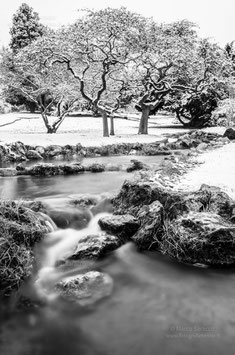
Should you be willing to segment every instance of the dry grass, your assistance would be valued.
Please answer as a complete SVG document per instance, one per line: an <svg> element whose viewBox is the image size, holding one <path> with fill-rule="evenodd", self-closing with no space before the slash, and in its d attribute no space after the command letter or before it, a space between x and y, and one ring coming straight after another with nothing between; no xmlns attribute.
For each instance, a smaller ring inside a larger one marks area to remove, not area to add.
<svg viewBox="0 0 235 355"><path fill-rule="evenodd" d="M0 232L1 230L0 239L0 292L5 295L10 293L14 289L18 288L22 280L29 276L32 270L33 258L32 246L40 240L47 231L46 227L42 222L39 216L29 209L23 206L23 202L6 201L0 200Z"/></svg>
<svg viewBox="0 0 235 355"><path fill-rule="evenodd" d="M163 232L161 241L158 241L158 246L161 252L171 257L175 258L179 261L191 264L200 263L199 264L225 266L234 264L235 256L235 250L234 237L232 233L224 227L223 233L219 230L216 232L206 235L199 230L201 229L195 230L184 228L170 219L164 219Z"/></svg>

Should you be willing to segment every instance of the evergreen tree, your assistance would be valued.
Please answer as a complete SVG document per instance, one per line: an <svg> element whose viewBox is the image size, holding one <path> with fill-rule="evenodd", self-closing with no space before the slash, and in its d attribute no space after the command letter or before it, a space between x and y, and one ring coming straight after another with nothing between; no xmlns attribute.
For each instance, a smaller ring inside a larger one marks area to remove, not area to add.
<svg viewBox="0 0 235 355"><path fill-rule="evenodd" d="M44 31L44 27L39 21L39 17L38 13L34 12L30 6L25 3L23 3L13 17L13 24L10 30L11 38L10 46L15 53L22 48L23 48L31 43L39 37L43 35Z"/></svg>

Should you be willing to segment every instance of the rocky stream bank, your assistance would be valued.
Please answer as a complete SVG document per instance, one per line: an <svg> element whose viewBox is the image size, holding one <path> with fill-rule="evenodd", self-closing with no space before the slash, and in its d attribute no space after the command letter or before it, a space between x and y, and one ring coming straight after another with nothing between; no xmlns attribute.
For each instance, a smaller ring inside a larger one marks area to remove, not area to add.
<svg viewBox="0 0 235 355"><path fill-rule="evenodd" d="M178 192L173 189L175 180L196 163L193 157L207 149L214 149L228 143L229 138L199 131L192 132L178 137L170 137L174 140L148 145L117 145L110 147L88 148L86 154L126 154L135 155L142 154L157 155L161 151L168 155L159 171L152 171L135 159L129 167L129 171L141 170L133 179L125 181L119 193L111 198L98 199L87 196L79 196L75 199L65 201L63 206L58 209L52 208L43 201L1 201L1 209L0 222L3 230L0 247L0 263L1 293L5 295L18 288L22 281L28 278L32 271L34 259L33 246L41 239L46 239L48 233L62 233L63 229L72 228L78 231L86 227L94 216L101 212L106 212L110 214L97 220L101 230L95 234L85 235L80 239L72 253L58 263L58 269L66 267L70 263L102 259L111 252L128 242L133 242L140 251L151 250L165 254L185 263L208 266L230 266L235 264L235 201L217 187L202 185L200 189L194 192ZM80 304L92 303L109 294L112 288L112 280L106 275L91 268L89 272L58 283L55 287L58 293L72 300L79 299ZM20 165L10 169L16 173L7 174L11 176L21 174L38 175L77 174L85 171L102 172L106 167L87 168L78 163L56 165L43 163L27 167ZM7 147L11 153L3 155L17 161L30 158L29 152L32 147L24 147L20 142ZM1 168L1 176L5 176L5 171L10 168ZM49 149L40 153L35 147L34 151L43 156ZM189 149L186 155L176 150ZM57 150L59 156L64 148ZM18 150L14 150L17 144Z"/></svg>

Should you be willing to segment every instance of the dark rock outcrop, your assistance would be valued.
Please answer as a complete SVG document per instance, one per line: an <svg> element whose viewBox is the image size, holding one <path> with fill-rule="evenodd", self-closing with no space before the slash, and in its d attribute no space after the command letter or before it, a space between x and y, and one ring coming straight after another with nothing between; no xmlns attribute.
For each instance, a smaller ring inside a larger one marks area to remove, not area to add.
<svg viewBox="0 0 235 355"><path fill-rule="evenodd" d="M84 167L79 163L64 164L56 165L49 163L39 163L41 164L36 164L30 167L26 167L24 171L24 174L28 175L39 176L48 176L59 175L76 174L84 172ZM23 173L22 171L21 174Z"/></svg>
<svg viewBox="0 0 235 355"><path fill-rule="evenodd" d="M135 179L131 180L125 181L119 193L113 200L114 212L118 214L124 214L129 213L135 215L145 205L150 205L153 201L158 201L164 206L164 210L167 211L168 215L174 216L187 210L187 206L184 200L184 194L179 192L172 191L171 189L166 188L160 184L143 179L144 180L138 180Z"/></svg>
<svg viewBox="0 0 235 355"><path fill-rule="evenodd" d="M203 184L198 191L191 193L185 195L184 199L189 211L193 211L204 212L208 211L219 215L229 220L232 216L234 205L234 201L224 192L220 188Z"/></svg>
<svg viewBox="0 0 235 355"><path fill-rule="evenodd" d="M126 170L128 171L126 172L132 172L138 170L146 169L147 167L147 165L138 160L134 159L132 159L131 162L132 163L128 166Z"/></svg>
<svg viewBox="0 0 235 355"><path fill-rule="evenodd" d="M226 137L230 140L234 140L235 138L235 129L230 127L231 128L226 129L225 134L224 132L224 137Z"/></svg>
<svg viewBox="0 0 235 355"><path fill-rule="evenodd" d="M94 163L86 167L85 168L86 171L89 171L93 173L97 173L105 171L105 166L102 164Z"/></svg>
<svg viewBox="0 0 235 355"><path fill-rule="evenodd" d="M43 158L37 150L28 150L26 154L26 158L30 160L39 160L43 159Z"/></svg>
<svg viewBox="0 0 235 355"><path fill-rule="evenodd" d="M200 263L210 265L229 265L235 263L235 228L234 224L235 206L235 202L225 193L220 189L216 187L206 185L202 185L198 191L192 192L187 192L175 191L169 188L165 188L160 183L151 181L147 179L136 179L124 183L120 192L113 200L114 208L114 212L120 214L126 214L130 213L136 216L140 224L139 228L131 238L140 249L152 249L158 250L175 258L181 261L189 263Z"/></svg>
<svg viewBox="0 0 235 355"><path fill-rule="evenodd" d="M227 266L235 263L235 226L227 222L220 216L216 214L208 212L189 212L189 213L175 220L168 223L164 236L161 242L160 250L164 253L176 258L180 261L194 264L195 263L199 263L209 265L221 265Z"/></svg>
<svg viewBox="0 0 235 355"><path fill-rule="evenodd" d="M104 232L101 232L95 235L89 235L81 238L79 241L75 250L71 256L67 259L77 260L78 258L79 260L84 259L96 259L102 257L108 253L118 248L122 244L119 238L115 236L108 234Z"/></svg>
<svg viewBox="0 0 235 355"><path fill-rule="evenodd" d="M131 215L125 214L127 215L114 215L102 217L98 222L102 230L104 230L109 233L113 234L125 240L129 239L137 230L139 227L139 223L137 219Z"/></svg>
<svg viewBox="0 0 235 355"><path fill-rule="evenodd" d="M140 222L140 227L136 233L131 238L140 249L150 249L152 245L156 243L161 238L163 227L163 212L164 212L162 204L158 201L154 201L149 205L144 205L138 212L137 216Z"/></svg>

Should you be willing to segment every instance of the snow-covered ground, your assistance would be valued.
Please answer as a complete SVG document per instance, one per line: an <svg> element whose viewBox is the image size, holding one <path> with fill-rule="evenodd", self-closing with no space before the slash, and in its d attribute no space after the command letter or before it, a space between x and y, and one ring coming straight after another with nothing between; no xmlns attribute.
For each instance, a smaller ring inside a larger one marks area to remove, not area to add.
<svg viewBox="0 0 235 355"><path fill-rule="evenodd" d="M197 159L198 160L205 163L196 167L184 175L180 182L175 186L176 189L189 190L195 190L199 188L203 183L210 185L217 186L221 188L226 192L235 200L235 142L226 145L213 151L207 152L199 156Z"/></svg>
<svg viewBox="0 0 235 355"><path fill-rule="evenodd" d="M0 115L0 141L8 143L19 141L31 145L38 145L45 146L53 144L58 145L64 145L68 144L73 145L80 143L84 146L104 145L123 142L127 143L138 142L142 143L152 142L159 140L167 134L187 132L181 125L174 124L171 128L166 126L171 125L175 118L170 116L158 116L149 119L149 135L138 135L139 115L134 115L128 116L128 119L115 119L115 136L109 137L102 137L102 119L99 117L67 117L62 124L56 134L47 134L42 118L39 114L23 113L10 114Z"/></svg>

